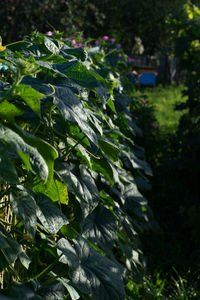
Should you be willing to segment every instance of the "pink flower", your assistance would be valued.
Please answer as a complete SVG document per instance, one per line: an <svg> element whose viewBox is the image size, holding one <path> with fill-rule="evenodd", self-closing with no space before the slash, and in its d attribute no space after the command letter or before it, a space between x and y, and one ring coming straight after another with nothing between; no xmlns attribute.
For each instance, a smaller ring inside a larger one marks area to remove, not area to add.
<svg viewBox="0 0 200 300"><path fill-rule="evenodd" d="M78 44L74 44L75 48L78 48L83 46L83 44L81 43L76 43Z"/></svg>
<svg viewBox="0 0 200 300"><path fill-rule="evenodd" d="M103 36L102 40L103 39L105 41L109 40L109 37L107 36Z"/></svg>
<svg viewBox="0 0 200 300"><path fill-rule="evenodd" d="M122 57L122 54L120 53L119 52L118 57Z"/></svg>
<svg viewBox="0 0 200 300"><path fill-rule="evenodd" d="M137 75L137 73L134 69L131 73L133 76L136 75Z"/></svg>
<svg viewBox="0 0 200 300"><path fill-rule="evenodd" d="M115 46L117 46L117 48L121 48L121 44L119 43Z"/></svg>
<svg viewBox="0 0 200 300"><path fill-rule="evenodd" d="M46 35L51 36L52 36L53 32L52 31L48 31L47 33L46 31Z"/></svg>
<svg viewBox="0 0 200 300"><path fill-rule="evenodd" d="M116 40L115 38L110 38L110 40L113 44Z"/></svg>
<svg viewBox="0 0 200 300"><path fill-rule="evenodd" d="M97 41L95 41L95 45L99 45L99 42Z"/></svg>
<svg viewBox="0 0 200 300"><path fill-rule="evenodd" d="M146 100L142 100L142 103L145 104L148 102Z"/></svg>

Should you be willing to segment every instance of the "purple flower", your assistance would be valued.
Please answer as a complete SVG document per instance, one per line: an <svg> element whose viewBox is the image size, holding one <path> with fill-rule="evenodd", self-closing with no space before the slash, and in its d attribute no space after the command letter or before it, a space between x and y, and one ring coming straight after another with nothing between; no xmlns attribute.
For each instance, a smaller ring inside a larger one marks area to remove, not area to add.
<svg viewBox="0 0 200 300"><path fill-rule="evenodd" d="M145 104L148 102L146 100L142 100L142 103Z"/></svg>
<svg viewBox="0 0 200 300"><path fill-rule="evenodd" d="M109 37L107 36L103 36L102 40L103 39L105 41L109 40Z"/></svg>
<svg viewBox="0 0 200 300"><path fill-rule="evenodd" d="M113 44L116 40L115 38L110 38L110 40Z"/></svg>
<svg viewBox="0 0 200 300"><path fill-rule="evenodd" d="M121 44L119 43L115 46L117 46L117 48L121 48Z"/></svg>
<svg viewBox="0 0 200 300"><path fill-rule="evenodd" d="M95 42L95 45L99 45L99 41L97 39Z"/></svg>
<svg viewBox="0 0 200 300"><path fill-rule="evenodd" d="M134 59L130 57L127 58L129 59L127 59L129 63L135 62L134 61Z"/></svg>
<svg viewBox="0 0 200 300"><path fill-rule="evenodd" d="M52 31L48 31L47 33L46 31L46 35L51 36L52 36L53 32Z"/></svg>
<svg viewBox="0 0 200 300"><path fill-rule="evenodd" d="M83 37L82 35L81 40L84 41L85 39L84 35Z"/></svg>

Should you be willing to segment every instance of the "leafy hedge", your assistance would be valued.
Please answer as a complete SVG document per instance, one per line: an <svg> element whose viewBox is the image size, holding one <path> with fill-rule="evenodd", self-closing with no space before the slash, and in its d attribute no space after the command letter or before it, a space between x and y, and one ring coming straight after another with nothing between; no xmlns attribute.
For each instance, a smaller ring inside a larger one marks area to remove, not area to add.
<svg viewBox="0 0 200 300"><path fill-rule="evenodd" d="M147 177L151 175L151 171L144 158L144 150L135 143L136 137L142 133L129 111L129 104L132 100L124 94L117 70L117 60L111 65L99 48L74 48L70 41L62 39L57 32L51 38L36 32L31 38L8 45L5 50L1 45L0 114L0 178L1 182L0 223L0 265L2 294L19 299L123 299L128 292L126 285L129 280L140 281L145 271L145 263L140 244L139 234L145 230L154 227L151 211L140 191L149 186Z"/></svg>

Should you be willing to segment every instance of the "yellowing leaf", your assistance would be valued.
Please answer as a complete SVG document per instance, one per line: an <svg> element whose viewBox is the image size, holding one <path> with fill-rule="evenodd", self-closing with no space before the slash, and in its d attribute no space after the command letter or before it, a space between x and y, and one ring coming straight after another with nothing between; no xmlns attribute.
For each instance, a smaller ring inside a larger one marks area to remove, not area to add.
<svg viewBox="0 0 200 300"><path fill-rule="evenodd" d="M68 205L68 193L66 185L56 179L51 180L51 184L45 185L42 183L41 182L33 187L33 191L37 193L41 193L49 197L53 202L60 201L60 203L67 205Z"/></svg>
<svg viewBox="0 0 200 300"><path fill-rule="evenodd" d="M7 48L4 46L0 45L0 52L5 50Z"/></svg>

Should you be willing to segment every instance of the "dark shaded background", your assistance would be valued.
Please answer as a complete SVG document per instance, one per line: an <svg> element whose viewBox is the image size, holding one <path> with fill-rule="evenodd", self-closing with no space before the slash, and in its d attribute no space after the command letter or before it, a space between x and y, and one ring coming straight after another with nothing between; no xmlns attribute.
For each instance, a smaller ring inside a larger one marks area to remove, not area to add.
<svg viewBox="0 0 200 300"><path fill-rule="evenodd" d="M162 1L158 0L121 0L117 1L111 0L92 1L88 0L53 0L55 1L47 0L40 1L32 0L11 0L1 1L0 10L0 35L2 36L4 44L12 41L16 41L31 33L32 31L37 30L43 33L50 30L55 29L63 32L67 37L71 37L81 31L87 37L98 38L107 35L117 38L122 44L124 48L127 52L131 52L135 42L135 37L140 37L145 49L145 54L151 54L156 51L170 46L170 34L169 30L166 26L165 21L170 14L175 14L179 15L186 0L177 0L173 1L169 0Z"/></svg>

